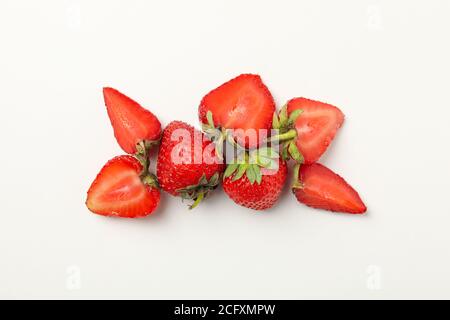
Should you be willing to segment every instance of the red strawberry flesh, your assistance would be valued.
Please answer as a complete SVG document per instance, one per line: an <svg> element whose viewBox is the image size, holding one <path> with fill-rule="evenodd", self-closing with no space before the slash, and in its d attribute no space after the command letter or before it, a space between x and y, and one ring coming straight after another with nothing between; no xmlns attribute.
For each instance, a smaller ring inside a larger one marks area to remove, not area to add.
<svg viewBox="0 0 450 320"><path fill-rule="evenodd" d="M136 153L136 145L142 141L155 141L159 139L161 134L161 124L155 115L149 111L145 109L135 101L115 89L107 87L103 89L104 98L110 120L113 127L115 136L122 149L127 153L132 154Z"/></svg>
<svg viewBox="0 0 450 320"><path fill-rule="evenodd" d="M296 145L303 156L306 164L310 164L317 161L327 149L334 138L338 130L342 125L344 121L344 114L335 106L321 102L303 98L296 98L288 101L288 111L289 115L293 111L299 109L303 110L302 114L298 117L295 123L295 127L297 132L297 136Z"/></svg>
<svg viewBox="0 0 450 320"><path fill-rule="evenodd" d="M155 188L143 184L140 177L143 168L136 158L129 156L119 156L109 161L102 169L89 189L86 204L91 211L97 214L108 216L117 216L130 218L146 216L155 210L160 200L160 192Z"/></svg>
<svg viewBox="0 0 450 320"><path fill-rule="evenodd" d="M223 84L206 95L201 102L199 109L199 116L201 123L207 123L206 115L208 111L212 112L215 125L227 129L240 129L244 130L253 129L257 131L261 129L270 130L272 121L273 114L275 111L275 104L272 95L261 79L260 75L247 74L243 74ZM258 146L258 141L252 141L247 137L245 141L246 146L251 148Z"/></svg>
<svg viewBox="0 0 450 320"><path fill-rule="evenodd" d="M316 163L308 165L302 165L299 172L299 178L302 188L292 189L298 201L312 207L337 212L341 212L359 214L366 212L367 208L356 191L341 177L321 164Z"/></svg>

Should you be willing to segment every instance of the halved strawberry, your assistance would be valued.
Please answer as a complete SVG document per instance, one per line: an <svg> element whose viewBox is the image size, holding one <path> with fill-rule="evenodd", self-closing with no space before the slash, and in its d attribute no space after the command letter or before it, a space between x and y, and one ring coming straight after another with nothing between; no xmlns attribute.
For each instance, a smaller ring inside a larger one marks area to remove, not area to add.
<svg viewBox="0 0 450 320"><path fill-rule="evenodd" d="M325 103L304 98L296 98L289 101L287 105L289 115L295 110L302 110L301 114L296 120L294 125L298 135L296 141L297 146L300 152L303 156L306 164L312 163L318 160L328 147L335 136L337 131L342 125L344 121L344 114L335 106Z"/></svg>
<svg viewBox="0 0 450 320"><path fill-rule="evenodd" d="M129 218L142 217L151 214L156 208L160 200L160 192L157 186L155 177L145 172L144 168L138 160L131 156L119 156L109 161L101 170L92 184L88 192L86 204L90 211L97 214L107 216L116 216Z"/></svg>
<svg viewBox="0 0 450 320"><path fill-rule="evenodd" d="M202 124L208 125L207 113L210 111L215 125L223 129L241 129L241 132L235 132L234 136L238 142L248 148L252 148L259 145L259 129L270 130L272 117L275 110L275 104L272 95L261 79L260 75L247 74L243 74L223 84L210 92L203 98L199 107L199 119ZM244 134L249 130L256 130L256 139L252 139Z"/></svg>
<svg viewBox="0 0 450 320"><path fill-rule="evenodd" d="M113 88L105 87L103 91L104 98L110 120L113 127L116 139L122 149L129 154L135 154L138 150L137 145L140 144L148 149L151 145L156 143L160 139L161 133L161 124L155 115L141 106L135 101Z"/></svg>
<svg viewBox="0 0 450 320"><path fill-rule="evenodd" d="M293 191L298 201L311 207L333 211L357 214L361 214L366 212L367 208L356 191L341 177L321 164L316 163L308 165L302 165L298 171L298 164L294 173L296 181L293 187Z"/></svg>
<svg viewBox="0 0 450 320"><path fill-rule="evenodd" d="M316 162L326 150L331 142L334 138L338 129L342 126L344 119L344 114L335 106L321 102L303 98L294 98L287 103L281 110L278 116L274 115L273 124L274 129L279 129L281 134L276 137L283 142L284 155L288 154L295 160L300 163L310 164Z"/></svg>

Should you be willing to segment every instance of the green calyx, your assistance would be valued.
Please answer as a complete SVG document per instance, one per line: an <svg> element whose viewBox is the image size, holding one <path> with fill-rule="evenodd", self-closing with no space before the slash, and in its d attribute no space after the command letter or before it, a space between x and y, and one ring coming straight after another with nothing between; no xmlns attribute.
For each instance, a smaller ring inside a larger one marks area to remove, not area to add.
<svg viewBox="0 0 450 320"><path fill-rule="evenodd" d="M207 124L202 123L202 131L207 135L209 139L215 143L215 150L217 157L222 160L223 158L223 145L228 136L226 130L221 130L217 127L215 125L213 119L213 115L211 111L208 111L206 115L207 120Z"/></svg>
<svg viewBox="0 0 450 320"><path fill-rule="evenodd" d="M159 189L160 187L157 179L155 175L148 173L144 176L141 176L141 180L144 184L149 186L153 188Z"/></svg>
<svg viewBox="0 0 450 320"><path fill-rule="evenodd" d="M257 183L260 184L262 180L261 168L271 169L276 170L278 167L278 163L280 156L273 148L267 147L257 149L242 153L238 159L228 165L224 173L223 179L232 177L232 181L236 181L240 179L245 175L251 184Z"/></svg>
<svg viewBox="0 0 450 320"><path fill-rule="evenodd" d="M192 205L189 206L189 209L193 209L198 206L203 199L208 195L210 191L214 190L219 184L220 174L216 172L212 177L208 180L204 173L199 180L198 184L188 186L184 188L178 189L177 191L183 200L189 200L194 201Z"/></svg>
<svg viewBox="0 0 450 320"><path fill-rule="evenodd" d="M295 110L288 114L287 109L287 105L284 105L278 114L275 112L273 116L272 125L273 129L278 130L279 134L276 135L269 138L268 141L272 142L276 142L276 141L281 143L282 156L283 160L288 160L290 157L298 163L303 163L304 159L296 144L297 134L295 127L295 123L298 117L302 114L303 110L299 109Z"/></svg>
<svg viewBox="0 0 450 320"><path fill-rule="evenodd" d="M215 125L213 119L213 115L211 111L208 111L206 115L207 120L207 124L202 123L202 130L209 139L215 144L215 152L219 159L224 160L224 153L223 146L224 148L224 143L228 143L233 146L236 150L241 152L246 150L245 148L239 145L235 140L230 132L230 129L221 128Z"/></svg>

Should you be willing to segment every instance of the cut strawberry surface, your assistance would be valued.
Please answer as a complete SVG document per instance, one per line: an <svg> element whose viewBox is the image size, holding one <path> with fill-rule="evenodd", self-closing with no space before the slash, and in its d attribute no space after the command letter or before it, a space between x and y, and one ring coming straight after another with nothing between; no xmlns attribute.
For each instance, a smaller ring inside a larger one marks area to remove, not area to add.
<svg viewBox="0 0 450 320"><path fill-rule="evenodd" d="M207 115L209 110L212 114L216 126L225 129L240 129L244 131L252 129L257 131L261 129L270 130L271 126L272 116L275 110L275 104L272 95L261 79L260 75L247 74L243 74L223 84L209 93L203 98L199 107L199 119L202 124L208 124ZM256 142L242 134L234 134L235 138L242 144L249 148L255 147L260 143L258 133Z"/></svg>
<svg viewBox="0 0 450 320"><path fill-rule="evenodd" d="M135 101L113 88L103 88L104 98L110 120L113 127L115 136L117 141L121 147L126 153L133 154L137 152L137 145L140 143L150 144L155 143L160 139L161 131L161 124L155 115L149 111L145 109Z"/></svg>
<svg viewBox="0 0 450 320"><path fill-rule="evenodd" d="M309 164L318 160L327 149L337 132L344 122L344 114L336 107L332 105L317 101L311 100L304 98L296 98L289 101L287 105L287 110L289 115L296 110L302 110L301 115L297 117L294 126L297 132L296 143L297 147L304 158L304 163Z"/></svg>
<svg viewBox="0 0 450 320"><path fill-rule="evenodd" d="M298 179L294 185L293 191L298 201L311 207L337 212L360 214L366 212L367 208L356 191L341 177L321 164L316 163L308 165L302 165L299 171L295 174Z"/></svg>
<svg viewBox="0 0 450 320"><path fill-rule="evenodd" d="M146 175L142 178L143 167L137 159L131 156L119 156L109 161L102 169L89 189L86 204L89 209L94 213L107 216L115 216L131 218L147 216L155 210L160 200L160 191L157 189L155 179L150 175Z"/></svg>

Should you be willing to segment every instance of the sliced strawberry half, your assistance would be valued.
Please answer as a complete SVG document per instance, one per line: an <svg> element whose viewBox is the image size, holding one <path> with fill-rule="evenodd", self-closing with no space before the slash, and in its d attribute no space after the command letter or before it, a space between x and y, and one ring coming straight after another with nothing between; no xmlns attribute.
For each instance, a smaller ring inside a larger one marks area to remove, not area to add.
<svg viewBox="0 0 450 320"><path fill-rule="evenodd" d="M309 164L317 161L327 149L334 138L338 130L342 125L344 121L344 114L335 106L325 103L304 98L296 98L289 101L287 105L287 110L289 115L296 110L302 110L302 112L296 120L294 124L297 134L296 143L297 147L304 158L304 163Z"/></svg>
<svg viewBox="0 0 450 320"><path fill-rule="evenodd" d="M361 214L366 212L367 208L356 191L341 177L321 164L316 163L308 165L302 165L299 171L296 166L295 179L299 179L294 184L293 191L298 201L311 207L338 212L357 214Z"/></svg>
<svg viewBox="0 0 450 320"><path fill-rule="evenodd" d="M208 125L208 121L207 117L208 111L212 113L212 117L215 125L223 129L240 129L243 131L233 134L237 141L249 149L255 147L260 143L259 138L259 129L270 130L272 117L275 110L275 105L274 100L270 92L261 79L260 75L248 74L243 74L223 84L210 92L203 98L199 107L199 116L200 122L204 125ZM250 138L250 132L245 131L250 130L256 130L256 139Z"/></svg>
<svg viewBox="0 0 450 320"><path fill-rule="evenodd" d="M134 154L139 151L137 145L141 144L147 148L156 143L160 139L161 133L161 124L155 115L127 96L115 89L106 87L103 92L105 103L110 120L113 127L116 139L121 148L128 154Z"/></svg>
<svg viewBox="0 0 450 320"><path fill-rule="evenodd" d="M92 184L88 192L86 204L89 210L97 214L107 216L116 216L130 218L143 217L152 213L156 208L160 200L160 192L157 187L156 179L148 173L142 176L143 171L143 167L137 159L131 156L119 156L109 161L101 170Z"/></svg>

